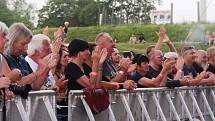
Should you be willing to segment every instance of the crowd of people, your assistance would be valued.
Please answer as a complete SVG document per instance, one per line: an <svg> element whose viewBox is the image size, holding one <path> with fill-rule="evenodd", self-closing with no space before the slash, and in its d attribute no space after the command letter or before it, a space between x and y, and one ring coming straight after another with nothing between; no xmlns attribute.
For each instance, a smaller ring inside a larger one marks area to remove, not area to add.
<svg viewBox="0 0 215 121"><path fill-rule="evenodd" d="M65 97L67 97L70 90L81 90L87 87L103 87L109 90L115 90L122 89L133 90L136 88L159 87L164 87L166 86L171 88L183 86L215 85L215 46L210 47L206 50L198 50L191 46L184 46L179 54L177 52L173 42L167 36L165 28L162 26L157 34L158 38L156 45L148 47L146 50L146 55L129 51L124 53L124 57L120 55L120 52L116 49L116 44L109 33L101 32L95 38L95 43L93 44L81 39L73 39L67 47L63 41L67 36L60 27L54 34L54 40L51 41L48 35L47 28L40 34L33 35L30 29L29 29L22 23L15 23L8 28L3 22L0 22L0 76L0 89L6 89L7 98L13 98L14 94L9 89L10 84L15 83L19 85L31 84L33 90L55 90L58 104L61 105L67 105L67 101ZM163 43L166 43L169 48L170 52L163 53L161 50ZM57 112L67 116L67 109ZM67 120L63 118L60 120Z"/></svg>

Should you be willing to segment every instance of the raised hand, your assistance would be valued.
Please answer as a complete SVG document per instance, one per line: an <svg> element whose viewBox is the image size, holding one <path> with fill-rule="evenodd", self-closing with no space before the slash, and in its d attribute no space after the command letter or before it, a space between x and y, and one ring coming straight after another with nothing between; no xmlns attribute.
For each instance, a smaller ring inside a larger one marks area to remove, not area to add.
<svg viewBox="0 0 215 121"><path fill-rule="evenodd" d="M175 66L177 70L178 71L183 69L184 61L183 57L179 57L175 65Z"/></svg>
<svg viewBox="0 0 215 121"><path fill-rule="evenodd" d="M49 69L52 69L56 67L58 63L60 58L59 59L59 54L54 54L52 53L49 58L47 62L49 64L47 64Z"/></svg>
<svg viewBox="0 0 215 121"><path fill-rule="evenodd" d="M166 31L164 27L165 26L161 26L159 32L156 32L157 36L159 37L159 41L162 41L162 43L166 35Z"/></svg>
<svg viewBox="0 0 215 121"><path fill-rule="evenodd" d="M130 65L131 65L132 61L128 58L125 58L121 59L121 60L119 64L120 68L120 70L121 70L125 72L127 72Z"/></svg>
<svg viewBox="0 0 215 121"><path fill-rule="evenodd" d="M170 67L173 67L175 65L176 61L177 60L167 59L163 62L163 69L167 70L166 71L170 69L172 68Z"/></svg>
<svg viewBox="0 0 215 121"><path fill-rule="evenodd" d="M106 48L103 48L101 52L101 56L99 62L100 65L103 64L106 59L108 53Z"/></svg>
<svg viewBox="0 0 215 121"><path fill-rule="evenodd" d="M54 41L53 41L52 45L51 50L53 54L58 54L62 44L62 39L60 38L58 38Z"/></svg>
<svg viewBox="0 0 215 121"><path fill-rule="evenodd" d="M92 56L91 57L93 61L99 62L99 61L101 57L101 48L98 46L96 46L92 53Z"/></svg>
<svg viewBox="0 0 215 121"><path fill-rule="evenodd" d="M44 34L44 35L48 36L49 32L48 27L47 25L43 30L42 34Z"/></svg>
<svg viewBox="0 0 215 121"><path fill-rule="evenodd" d="M64 31L62 26L61 26L57 29L58 30L54 32L54 39L61 38L61 37L63 33L63 31Z"/></svg>

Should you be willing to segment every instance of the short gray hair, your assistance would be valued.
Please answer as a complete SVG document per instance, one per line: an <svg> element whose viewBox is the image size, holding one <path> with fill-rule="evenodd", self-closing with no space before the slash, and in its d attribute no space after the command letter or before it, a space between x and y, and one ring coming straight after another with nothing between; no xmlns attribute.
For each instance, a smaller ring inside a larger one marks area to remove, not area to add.
<svg viewBox="0 0 215 121"><path fill-rule="evenodd" d="M34 55L35 51L36 50L41 51L43 47L43 41L48 41L50 44L50 38L47 36L43 34L36 34L38 35L34 35L31 41L28 45L28 47L27 52L28 56Z"/></svg>
<svg viewBox="0 0 215 121"><path fill-rule="evenodd" d="M97 35L95 39L96 44L100 43L99 42L100 37L103 37L104 36L112 38L109 33L103 32L102 32L98 34Z"/></svg>
<svg viewBox="0 0 215 121"><path fill-rule="evenodd" d="M10 26L8 35L9 43L8 41L9 47L8 45L7 51L12 47L15 42L19 40L21 36L23 36L30 40L31 40L32 36L32 34L31 30L26 27L23 23L14 23L14 24Z"/></svg>
<svg viewBox="0 0 215 121"><path fill-rule="evenodd" d="M8 34L8 28L6 24L0 21L0 32L7 34Z"/></svg>
<svg viewBox="0 0 215 121"><path fill-rule="evenodd" d="M214 55L212 55L213 51L215 51L215 46L213 46L207 49L207 54L209 57Z"/></svg>

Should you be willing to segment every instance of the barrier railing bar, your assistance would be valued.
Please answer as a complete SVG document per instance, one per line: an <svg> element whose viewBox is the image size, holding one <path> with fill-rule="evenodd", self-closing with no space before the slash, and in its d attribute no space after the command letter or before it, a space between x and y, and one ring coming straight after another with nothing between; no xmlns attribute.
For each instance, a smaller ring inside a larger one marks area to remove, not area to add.
<svg viewBox="0 0 215 121"><path fill-rule="evenodd" d="M214 102L215 102L215 95L213 90L211 89L210 88L210 92Z"/></svg>
<svg viewBox="0 0 215 121"><path fill-rule="evenodd" d="M153 99L158 110L160 114L161 118L163 121L167 121L162 110L158 100L156 96L155 92L151 93L153 94Z"/></svg>
<svg viewBox="0 0 215 121"><path fill-rule="evenodd" d="M127 101L124 95L119 95L121 96L121 100L125 108L127 113L130 120L131 121L135 121L129 106Z"/></svg>
<svg viewBox="0 0 215 121"><path fill-rule="evenodd" d="M109 120L112 121L116 121L116 120L115 116L111 107L112 104L117 103L112 100L113 95L109 94L109 96L110 106L108 107L109 113Z"/></svg>
<svg viewBox="0 0 215 121"><path fill-rule="evenodd" d="M197 111L201 119L201 121L205 121L204 117L201 111L195 98L192 91L189 91L189 94L192 100Z"/></svg>
<svg viewBox="0 0 215 121"><path fill-rule="evenodd" d="M90 108L85 100L83 96L81 96L81 100L84 106L90 121L95 121L95 119Z"/></svg>
<svg viewBox="0 0 215 121"><path fill-rule="evenodd" d="M178 92L179 98L182 103L183 106L187 114L190 121L194 121L193 120L188 108L182 95L181 92Z"/></svg>
<svg viewBox="0 0 215 121"><path fill-rule="evenodd" d="M22 121L29 121L28 115L27 114L22 103L21 98L18 98L15 102L16 105L22 119Z"/></svg>
<svg viewBox="0 0 215 121"><path fill-rule="evenodd" d="M109 120L112 121L116 121L116 119L113 112L111 108L111 106L108 107L109 113Z"/></svg>
<svg viewBox="0 0 215 121"><path fill-rule="evenodd" d="M137 93L137 98L140 105L142 109L142 113L145 117L147 121L151 121L149 114L146 108L142 98L139 93L138 95Z"/></svg>
<svg viewBox="0 0 215 121"><path fill-rule="evenodd" d="M215 121L215 118L213 113L207 100L205 95L203 91L201 89L201 95L203 99L207 109L208 110L213 121Z"/></svg>
<svg viewBox="0 0 215 121"><path fill-rule="evenodd" d="M31 115L30 111L31 113L31 97L27 97L29 98L26 100L26 112L29 119L29 120L33 120L31 119L30 118L30 113Z"/></svg>
<svg viewBox="0 0 215 121"><path fill-rule="evenodd" d="M38 106L39 97L36 97L35 99L35 103L32 109L32 114L30 118L33 119L33 118L36 113L35 113Z"/></svg>
<svg viewBox="0 0 215 121"><path fill-rule="evenodd" d="M50 102L48 97L44 97L43 100L43 101L45 104L45 106L52 121L57 121L57 118L55 114L55 110L53 110L53 108Z"/></svg>
<svg viewBox="0 0 215 121"><path fill-rule="evenodd" d="M167 93L165 93L167 99L169 103L173 113L174 113L174 115L177 121L180 121L179 115L178 114L172 101L169 94Z"/></svg>

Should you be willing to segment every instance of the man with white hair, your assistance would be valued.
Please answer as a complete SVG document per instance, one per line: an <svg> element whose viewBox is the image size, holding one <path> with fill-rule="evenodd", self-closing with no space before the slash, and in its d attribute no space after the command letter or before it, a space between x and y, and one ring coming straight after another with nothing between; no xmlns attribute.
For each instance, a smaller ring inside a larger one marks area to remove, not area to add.
<svg viewBox="0 0 215 121"><path fill-rule="evenodd" d="M194 69L195 67L196 72L200 74L201 72L207 69L207 64L208 66L207 62L208 60L206 51L202 50L197 50L195 56L196 54L195 61L193 64Z"/></svg>
<svg viewBox="0 0 215 121"><path fill-rule="evenodd" d="M39 61L41 61L41 59L51 59L52 55L48 55L51 53L50 41L49 37L43 34L36 34L38 35L34 35L30 43L28 44L27 55L25 58L25 59L29 64L33 72L35 72L36 71L38 67ZM47 76L44 86L43 85L41 89L53 89L55 85L55 81L51 72L50 73L50 68L47 68L45 73L43 73ZM54 61L53 59L52 61ZM57 61L56 59L55 61Z"/></svg>

